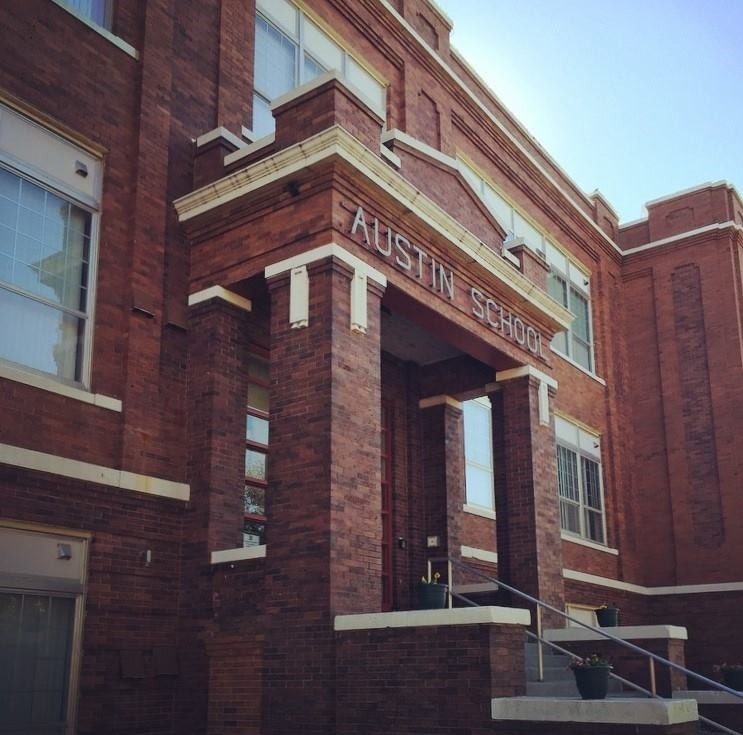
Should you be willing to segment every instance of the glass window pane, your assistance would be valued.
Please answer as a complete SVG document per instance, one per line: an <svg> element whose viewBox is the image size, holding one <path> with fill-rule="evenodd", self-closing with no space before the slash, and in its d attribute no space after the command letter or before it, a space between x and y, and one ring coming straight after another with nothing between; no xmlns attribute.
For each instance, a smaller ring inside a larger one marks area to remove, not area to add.
<svg viewBox="0 0 743 735"><path fill-rule="evenodd" d="M14 202L4 197L0 196L0 225L2 225L13 230L17 229L18 219L18 212L19 208L16 202ZM0 247L2 247L2 243L0 243Z"/></svg>
<svg viewBox="0 0 743 735"><path fill-rule="evenodd" d="M596 512L585 509L586 537L600 543L605 543L603 527L603 517L601 513Z"/></svg>
<svg viewBox="0 0 743 735"><path fill-rule="evenodd" d="M580 337L586 341L590 341L589 322L589 311L587 299L580 294L575 288L570 287L570 310L576 317L573 322L571 328L574 334Z"/></svg>
<svg viewBox="0 0 743 735"><path fill-rule="evenodd" d="M567 333L563 332L558 332L560 333L556 333L551 343L551 347L556 350L566 355L567 353Z"/></svg>
<svg viewBox="0 0 743 735"><path fill-rule="evenodd" d="M271 134L275 131L275 120L272 114L270 107L267 102L257 95L253 95L253 121L252 130L258 139Z"/></svg>
<svg viewBox="0 0 743 735"><path fill-rule="evenodd" d="M20 181L19 177L0 167L0 196L5 197L13 202L18 202L20 189Z"/></svg>
<svg viewBox="0 0 743 735"><path fill-rule="evenodd" d="M258 0L256 4L257 9L273 21L291 37L296 39L298 36L298 10L292 3L287 0Z"/></svg>
<svg viewBox="0 0 743 735"><path fill-rule="evenodd" d="M516 237L522 237L528 246L537 251L543 251L542 237L541 233L515 211L514 213L514 228Z"/></svg>
<svg viewBox="0 0 743 735"><path fill-rule="evenodd" d="M580 534L580 525L579 506L561 498L560 503L560 520L562 529L573 533Z"/></svg>
<svg viewBox="0 0 743 735"><path fill-rule="evenodd" d="M491 412L488 407L476 401L464 401L464 426L465 456L467 460L492 469L491 424Z"/></svg>
<svg viewBox="0 0 743 735"><path fill-rule="evenodd" d="M560 496L573 501L580 501L578 478L577 461L577 457L576 453L562 446L557 445L557 452L558 482L558 489Z"/></svg>
<svg viewBox="0 0 743 735"><path fill-rule="evenodd" d="M243 547L251 547L265 544L265 524L253 520L247 519L244 521L243 538Z"/></svg>
<svg viewBox="0 0 743 735"><path fill-rule="evenodd" d="M245 476L255 480L266 481L266 454L255 450L247 449L245 453Z"/></svg>
<svg viewBox="0 0 743 735"><path fill-rule="evenodd" d="M351 84L357 87L362 94L367 98L378 111L384 112L385 108L385 91L382 85L350 56L346 56L346 76Z"/></svg>
<svg viewBox="0 0 743 735"><path fill-rule="evenodd" d="M567 287L567 283L563 277L553 272L548 274L547 282L548 294L562 305L567 308L568 304Z"/></svg>
<svg viewBox="0 0 743 735"><path fill-rule="evenodd" d="M248 513L261 515L265 515L265 488L261 487L246 485L244 493L244 511Z"/></svg>
<svg viewBox="0 0 743 735"><path fill-rule="evenodd" d="M317 63L309 56L305 54L304 61L304 74L302 82L304 83L308 82L322 74L326 70Z"/></svg>
<svg viewBox="0 0 743 735"><path fill-rule="evenodd" d="M62 312L55 308L43 304L0 287L0 342L0 357L70 380L80 381L82 367L81 363L85 320Z"/></svg>
<svg viewBox="0 0 743 735"><path fill-rule="evenodd" d="M504 199L489 185L485 184L483 194L486 203L493 213L500 225L508 232L513 233L513 210L509 203Z"/></svg>
<svg viewBox="0 0 743 735"><path fill-rule="evenodd" d="M583 457L581 458L583 474L583 488L584 496L583 501L587 507L600 511L602 510L602 506L600 486L600 479L599 466L597 463Z"/></svg>
<svg viewBox="0 0 743 735"><path fill-rule="evenodd" d="M332 69L343 70L343 52L341 48L308 18L303 17L304 31L304 47L318 62L316 65L319 69L321 64L327 69Z"/></svg>
<svg viewBox="0 0 743 735"><path fill-rule="evenodd" d="M572 341L572 354L571 356L574 361L588 370L592 370L590 351L589 347L577 337L573 336Z"/></svg>
<svg viewBox="0 0 743 735"><path fill-rule="evenodd" d="M253 383L249 383L248 388L248 399L247 404L249 408L260 411L268 412L269 408L269 393L267 388Z"/></svg>
<svg viewBox="0 0 743 735"><path fill-rule="evenodd" d="M268 445L269 439L269 422L265 419L250 415L246 416L246 439L260 444Z"/></svg>
<svg viewBox="0 0 743 735"><path fill-rule="evenodd" d="M473 504L493 509L493 473L467 463L465 470L466 474L466 498L468 504Z"/></svg>
<svg viewBox="0 0 743 735"><path fill-rule="evenodd" d="M248 374L252 377L262 381L269 382L269 360L252 353L248 357Z"/></svg>
<svg viewBox="0 0 743 735"><path fill-rule="evenodd" d="M268 23L258 15L256 19L255 64L255 87L266 99L273 99L291 90L297 85L296 72L296 61L297 47L295 43L273 26Z"/></svg>

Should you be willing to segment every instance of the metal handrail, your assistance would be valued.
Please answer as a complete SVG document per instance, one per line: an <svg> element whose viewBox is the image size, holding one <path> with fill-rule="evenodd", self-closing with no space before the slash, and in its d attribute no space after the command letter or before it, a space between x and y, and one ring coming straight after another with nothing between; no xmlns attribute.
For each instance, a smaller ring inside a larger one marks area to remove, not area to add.
<svg viewBox="0 0 743 735"><path fill-rule="evenodd" d="M461 567L473 574L502 588L529 602L556 614L561 617L617 643L622 646L646 657L664 664L670 668L674 669L705 683L715 689L729 693L738 698L743 700L743 693L688 669L661 656L609 633L603 628L597 628L578 619L493 577L486 574L478 569L459 560L448 557L435 557L428 560L429 565L447 562L449 570L454 566ZM449 581L449 587L452 587L452 575L450 570Z"/></svg>

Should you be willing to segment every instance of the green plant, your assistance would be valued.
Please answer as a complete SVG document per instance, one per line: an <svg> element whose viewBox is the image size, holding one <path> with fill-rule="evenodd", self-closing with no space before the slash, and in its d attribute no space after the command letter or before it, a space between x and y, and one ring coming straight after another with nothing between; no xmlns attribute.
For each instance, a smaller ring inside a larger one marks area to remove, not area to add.
<svg viewBox="0 0 743 735"><path fill-rule="evenodd" d="M729 664L726 662L721 663L723 664L714 665L712 669L716 672L737 671L743 671L743 664L739 663Z"/></svg>
<svg viewBox="0 0 743 735"><path fill-rule="evenodd" d="M568 666L571 670L580 669L585 669L597 667L604 668L612 668L608 660L602 657L598 653L593 653L586 657L582 658L577 656L572 658Z"/></svg>
<svg viewBox="0 0 743 735"><path fill-rule="evenodd" d="M441 576L440 572L435 572L430 579L425 576L421 577L421 584L438 584Z"/></svg>

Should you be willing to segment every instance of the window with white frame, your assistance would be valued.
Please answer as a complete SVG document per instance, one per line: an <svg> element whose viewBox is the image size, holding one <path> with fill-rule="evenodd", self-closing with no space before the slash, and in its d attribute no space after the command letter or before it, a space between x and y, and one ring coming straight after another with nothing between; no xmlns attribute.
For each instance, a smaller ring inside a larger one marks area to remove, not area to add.
<svg viewBox="0 0 743 735"><path fill-rule="evenodd" d="M601 467L600 440L598 435L589 432L561 417L555 416L558 487L561 529L566 532L602 544L606 544L605 517Z"/></svg>
<svg viewBox="0 0 743 735"><path fill-rule="evenodd" d="M113 0L59 0L61 4L68 7L79 15L106 29L111 30L113 23Z"/></svg>
<svg viewBox="0 0 743 735"><path fill-rule="evenodd" d="M95 238L99 162L88 154L0 104L0 359L33 371L49 374L71 383L86 383L91 339L92 274L95 257Z"/></svg>
<svg viewBox="0 0 743 735"><path fill-rule="evenodd" d="M489 398L483 397L463 402L465 465L466 504L494 512L494 472L491 406Z"/></svg>
<svg viewBox="0 0 743 735"><path fill-rule="evenodd" d="M463 176L487 206L496 219L507 232L507 240L521 237L528 246L543 256L550 268L548 279L548 293L574 315L575 319L567 332L557 333L550 346L557 352L566 356L590 372L594 372L592 324L591 319L589 279L585 272L544 234L521 214L486 180L472 166L459 159L459 168Z"/></svg>
<svg viewBox="0 0 743 735"><path fill-rule="evenodd" d="M336 69L352 84L356 87L372 107L384 115L385 109L385 87L350 54L303 12L287 0L258 0L257 7L255 47L255 65L253 107L253 131L259 138L273 132L275 125L270 107L272 100L311 80L329 69Z"/></svg>

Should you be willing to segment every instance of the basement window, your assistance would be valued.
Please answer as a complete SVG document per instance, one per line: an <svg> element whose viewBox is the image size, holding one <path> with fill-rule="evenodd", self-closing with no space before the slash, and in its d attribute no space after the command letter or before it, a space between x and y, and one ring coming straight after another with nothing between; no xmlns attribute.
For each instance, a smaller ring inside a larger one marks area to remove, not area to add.
<svg viewBox="0 0 743 735"><path fill-rule="evenodd" d="M248 389L246 419L245 454L245 473L243 543L244 547L257 546L265 543L265 530L266 522L265 497L267 486L267 463L269 444L269 359L254 352L249 355L248 366Z"/></svg>

